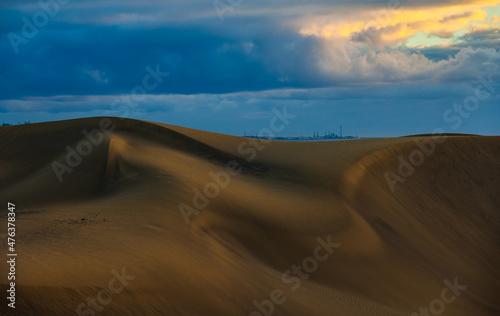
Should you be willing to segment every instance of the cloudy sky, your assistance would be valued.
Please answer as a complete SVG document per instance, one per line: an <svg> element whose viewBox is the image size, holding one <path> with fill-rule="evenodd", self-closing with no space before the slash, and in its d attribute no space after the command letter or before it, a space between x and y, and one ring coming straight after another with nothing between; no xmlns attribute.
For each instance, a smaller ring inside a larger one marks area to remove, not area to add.
<svg viewBox="0 0 500 316"><path fill-rule="evenodd" d="M268 127L274 108L283 109L297 116L281 135L311 135L315 131L337 131L340 124L344 125L344 134L371 137L429 133L438 128L448 132L500 135L500 0L272 0L99 0L2 0L0 6L0 123L37 122L95 116L120 116L161 122L234 135L255 134L263 127Z"/></svg>

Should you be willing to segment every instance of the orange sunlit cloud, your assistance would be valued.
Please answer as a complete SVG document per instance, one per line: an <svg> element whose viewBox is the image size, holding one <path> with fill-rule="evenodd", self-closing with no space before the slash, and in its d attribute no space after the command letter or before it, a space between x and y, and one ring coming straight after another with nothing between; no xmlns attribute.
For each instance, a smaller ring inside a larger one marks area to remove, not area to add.
<svg viewBox="0 0 500 316"><path fill-rule="evenodd" d="M484 28L498 21L498 16L491 17L488 24L488 15L486 8L500 5L500 0L484 0L482 1L470 1L466 4L449 5L413 8L405 8L403 4L400 8L390 9L386 8L362 12L355 15L334 15L302 19L299 23L301 35L312 35L325 38L342 38L349 39L357 34L378 42L384 46L402 43L419 32L444 38L450 38L456 31L466 30L471 27Z"/></svg>

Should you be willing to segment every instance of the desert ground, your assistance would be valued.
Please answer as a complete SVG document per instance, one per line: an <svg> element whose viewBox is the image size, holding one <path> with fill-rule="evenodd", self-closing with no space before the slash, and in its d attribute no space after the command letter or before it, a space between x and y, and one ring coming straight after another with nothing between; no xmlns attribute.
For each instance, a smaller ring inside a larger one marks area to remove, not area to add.
<svg viewBox="0 0 500 316"><path fill-rule="evenodd" d="M268 141L223 135L150 122L113 118L89 118L67 121L0 127L0 231L3 261L0 272L1 315L232 315L391 316L440 315L463 316L500 315L500 181L500 137L443 135L320 142L292 142ZM9 307L8 229L8 202L15 204L15 309Z"/></svg>

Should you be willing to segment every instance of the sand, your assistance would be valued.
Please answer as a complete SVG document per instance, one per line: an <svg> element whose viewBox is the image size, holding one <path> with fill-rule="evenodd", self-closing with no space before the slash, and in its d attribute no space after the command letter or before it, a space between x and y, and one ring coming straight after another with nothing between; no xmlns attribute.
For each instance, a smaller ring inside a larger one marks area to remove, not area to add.
<svg viewBox="0 0 500 316"><path fill-rule="evenodd" d="M340 315L500 315L500 309L500 231L499 227L500 205L500 137L454 136L435 138L428 136L319 142L265 142L143 121L100 118L0 127L0 229L3 257L7 262L7 202L16 204L16 309L8 308L8 263L1 264L0 285L4 298L0 306L0 315ZM103 124L115 130L85 144L85 131L102 130ZM81 149L81 161L73 160L74 168L67 165L68 145L73 150ZM54 170L54 161L71 169L59 178ZM401 159L420 164L398 173ZM394 193L385 178L391 171Z"/></svg>

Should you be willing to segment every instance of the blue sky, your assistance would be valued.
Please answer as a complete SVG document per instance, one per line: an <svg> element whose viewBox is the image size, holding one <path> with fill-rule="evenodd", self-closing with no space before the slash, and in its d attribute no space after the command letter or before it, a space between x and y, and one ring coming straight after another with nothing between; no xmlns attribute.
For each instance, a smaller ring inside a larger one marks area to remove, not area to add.
<svg viewBox="0 0 500 316"><path fill-rule="evenodd" d="M123 116L166 123L234 135L252 134L267 126L273 109L287 106L288 112L298 115L281 135L312 135L313 131L338 131L339 125L344 125L344 133L370 137L429 133L438 128L450 132L500 135L500 32L500 1L485 0L471 1L456 0L434 1L425 0L285 1L237 0L107 1L45 0L39 1L7 0L0 3L0 122L37 122L96 116Z"/></svg>

